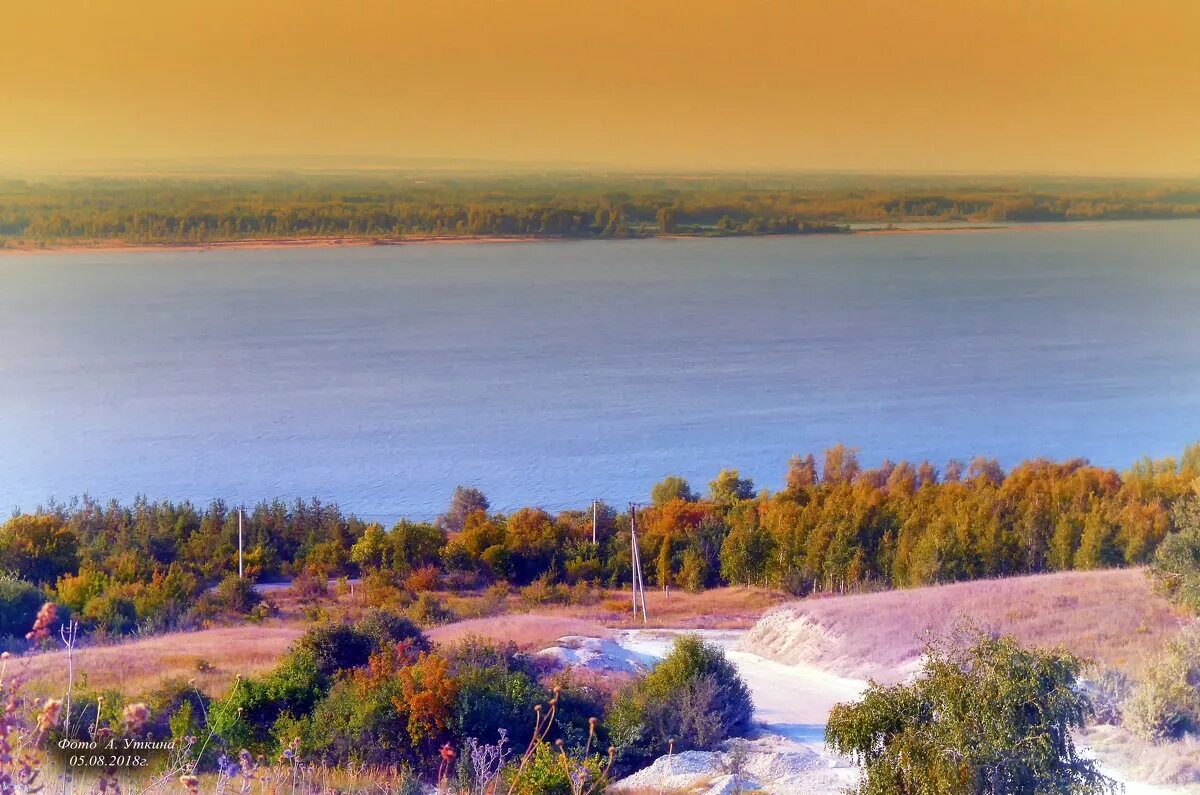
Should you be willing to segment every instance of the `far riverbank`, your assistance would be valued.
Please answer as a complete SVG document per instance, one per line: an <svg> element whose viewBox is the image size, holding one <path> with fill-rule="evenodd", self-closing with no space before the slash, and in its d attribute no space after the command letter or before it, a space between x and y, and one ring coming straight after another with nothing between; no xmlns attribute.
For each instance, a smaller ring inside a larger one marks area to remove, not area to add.
<svg viewBox="0 0 1200 795"><path fill-rule="evenodd" d="M371 246L449 245L587 241L620 239L631 240L714 240L734 238L772 238L841 235L871 236L886 235L922 235L1000 232L1059 231L1069 228L1093 227L1113 221L1058 221L1035 223L947 223L943 224L916 222L872 225L857 223L827 231L816 231L792 234L655 234L619 238L573 237L533 235L516 236L428 235L398 237L360 236L318 236L271 238L251 238L196 242L131 242L107 239L44 244L27 241L0 241L0 255L21 255L95 253L182 252L354 248Z"/></svg>

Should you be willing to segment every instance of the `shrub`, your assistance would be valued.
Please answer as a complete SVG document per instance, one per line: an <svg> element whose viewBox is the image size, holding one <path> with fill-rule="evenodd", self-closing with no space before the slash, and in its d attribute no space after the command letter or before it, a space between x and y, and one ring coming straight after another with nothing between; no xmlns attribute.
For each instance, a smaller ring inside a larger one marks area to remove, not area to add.
<svg viewBox="0 0 1200 795"><path fill-rule="evenodd" d="M534 705L547 702L549 696L533 677L521 670L513 670L503 666L467 669L458 675L459 691L453 708L450 725L456 736L480 738L496 737L500 729L505 729L518 745L528 742L534 724Z"/></svg>
<svg viewBox="0 0 1200 795"><path fill-rule="evenodd" d="M671 652L643 679L633 683L617 695L609 722L611 732L624 762L631 763L651 758L666 750L669 740L674 739L676 750L711 749L729 736L742 736L749 730L753 711L749 690L720 648L705 643L696 636L686 635L677 638Z"/></svg>
<svg viewBox="0 0 1200 795"><path fill-rule="evenodd" d="M567 598L568 603L574 605L593 605L599 602L602 596L602 592L597 588L586 582L577 582L570 586Z"/></svg>
<svg viewBox="0 0 1200 795"><path fill-rule="evenodd" d="M410 649L393 649L372 654L368 666L338 680L306 720L277 724L275 733L281 741L289 733L301 736L304 748L329 763L343 764L349 761L381 766L422 759L436 743L445 740L459 684L449 673L449 662L444 658L424 653L414 655Z"/></svg>
<svg viewBox="0 0 1200 795"><path fill-rule="evenodd" d="M503 728L515 745L521 746L529 740L533 728L535 704L548 702L550 695L537 681L536 668L531 658L519 652L515 643L500 644L469 635L451 649L447 656L451 672L459 681L460 687L451 718L451 728L458 737L494 738Z"/></svg>
<svg viewBox="0 0 1200 795"><path fill-rule="evenodd" d="M1135 685L1129 699L1124 706L1124 725L1132 732L1146 739L1157 741L1177 739L1184 734L1200 730L1200 692L1196 691L1200 679L1200 623L1191 623L1167 644Z"/></svg>
<svg viewBox="0 0 1200 795"><path fill-rule="evenodd" d="M363 578L362 587L363 598L366 604L377 607L406 604L412 597L400 588L396 583L394 575L390 572L382 570L369 571Z"/></svg>
<svg viewBox="0 0 1200 795"><path fill-rule="evenodd" d="M333 686L327 696L319 702L302 727L302 746L307 753L313 754L326 763L335 764L351 761L371 765L389 765L410 757L410 745L406 728L407 716L396 710L392 700L400 695L398 680L392 675L368 686L362 681L351 678L342 679Z"/></svg>
<svg viewBox="0 0 1200 795"><path fill-rule="evenodd" d="M442 599L429 592L420 593L408 610L408 616L420 626L425 627L435 626L453 621L456 617L452 611L448 609Z"/></svg>
<svg viewBox="0 0 1200 795"><path fill-rule="evenodd" d="M173 678L163 681L151 694L147 703L150 708L151 720L147 725L147 735L158 738L166 738L175 737L181 739L186 736L203 736L204 718L208 708L208 698L192 684L180 678Z"/></svg>
<svg viewBox="0 0 1200 795"><path fill-rule="evenodd" d="M499 582L488 587L480 598L472 602L468 602L463 617L488 617L498 615L505 611L509 589L507 583Z"/></svg>
<svg viewBox="0 0 1200 795"><path fill-rule="evenodd" d="M596 793L605 791L606 777L606 762L597 754L593 754L581 763L574 759L564 762L564 752L547 742L539 742L518 776L519 763L511 762L502 777L508 784L507 791L515 795L574 795L578 793Z"/></svg>
<svg viewBox="0 0 1200 795"><path fill-rule="evenodd" d="M1200 497L1193 497L1182 501L1174 507L1174 517L1178 532L1168 535L1158 547L1150 565L1149 573L1159 590L1194 613L1200 613Z"/></svg>
<svg viewBox="0 0 1200 795"><path fill-rule="evenodd" d="M355 626L337 623L324 623L310 628L297 641L291 653L307 654L311 657L321 675L328 677L340 671L365 666L371 655L379 646L376 636Z"/></svg>
<svg viewBox="0 0 1200 795"><path fill-rule="evenodd" d="M294 649L268 674L239 681L225 698L213 703L209 711L209 727L232 750L246 749L254 753L272 754L277 748L273 727L285 715L295 716L307 714L329 689L329 679L322 675L311 652L303 649Z"/></svg>
<svg viewBox="0 0 1200 795"><path fill-rule="evenodd" d="M329 594L327 577L320 573L306 568L297 574L290 585L290 590L300 601L311 602L319 601L327 598Z"/></svg>
<svg viewBox="0 0 1200 795"><path fill-rule="evenodd" d="M251 580L239 577L235 574L227 574L215 589L202 595L190 612L190 618L199 620L214 619L229 616L245 616L256 606L262 602L262 598L255 588Z"/></svg>
<svg viewBox="0 0 1200 795"><path fill-rule="evenodd" d="M15 638L23 638L30 629L39 610L46 599L45 593L38 587L11 574L0 572L0 636ZM52 630L57 633L57 626Z"/></svg>
<svg viewBox="0 0 1200 795"><path fill-rule="evenodd" d="M1118 670L1101 666L1094 666L1085 679L1081 679L1079 685L1092 704L1094 721L1100 725L1122 725L1124 706L1131 693L1132 683L1126 674Z"/></svg>
<svg viewBox="0 0 1200 795"><path fill-rule="evenodd" d="M542 577L526 586L519 588L520 599L527 607L534 607L547 604L565 604L568 600L568 592L565 586L551 582L547 577Z"/></svg>
<svg viewBox="0 0 1200 795"><path fill-rule="evenodd" d="M358 631L370 636L374 639L376 649L384 650L406 641L414 651L431 651L431 645L416 623L407 616L385 608L370 608L356 626Z"/></svg>
<svg viewBox="0 0 1200 795"><path fill-rule="evenodd" d="M99 632L112 635L124 634L133 631L137 625L137 612L133 601L110 590L89 600L82 611L81 617Z"/></svg>
<svg viewBox="0 0 1200 795"><path fill-rule="evenodd" d="M887 687L872 683L859 703L836 705L829 718L825 737L833 750L857 760L866 773L856 791L865 795L966 792L990 795L1019 792L1101 793L1111 791L1114 784L1099 773L1092 762L1076 753L1071 730L1082 728L1090 710L1087 698L1073 687L1081 664L1068 654L1023 649L1013 638L974 634L927 644L923 671L912 684Z"/></svg>
<svg viewBox="0 0 1200 795"><path fill-rule="evenodd" d="M415 593L436 590L442 581L440 571L436 566L426 565L414 570L404 578L403 587L407 590Z"/></svg>

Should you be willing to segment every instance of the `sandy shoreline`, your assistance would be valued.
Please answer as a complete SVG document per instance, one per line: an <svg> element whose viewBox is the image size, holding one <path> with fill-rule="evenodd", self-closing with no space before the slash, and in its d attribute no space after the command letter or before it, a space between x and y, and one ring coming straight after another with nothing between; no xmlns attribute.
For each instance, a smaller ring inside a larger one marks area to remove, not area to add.
<svg viewBox="0 0 1200 795"><path fill-rule="evenodd" d="M194 243L132 243L116 240L102 240L43 246L26 243L0 247L0 255L74 254L79 253L132 253L157 251L194 252L229 250L285 250L323 248L354 248L374 246L443 245L590 241L599 238L571 238L544 236L444 236L429 235L408 237L311 237L248 239ZM798 237L833 235L875 236L890 235L925 235L1003 232L1057 231L1088 222L1048 222L1037 224L973 225L923 228L888 227L884 226L825 233L728 236L675 234L625 239L664 240L718 240L732 237L763 238Z"/></svg>
<svg viewBox="0 0 1200 795"><path fill-rule="evenodd" d="M77 253L131 253L155 251L196 252L227 250L277 250L327 248L357 248L361 247L445 244L475 244L540 242L559 238L520 236L420 236L399 238L348 237L315 237L248 239L194 243L130 243L118 240L106 240L42 246L26 244L0 248L0 255L72 254Z"/></svg>

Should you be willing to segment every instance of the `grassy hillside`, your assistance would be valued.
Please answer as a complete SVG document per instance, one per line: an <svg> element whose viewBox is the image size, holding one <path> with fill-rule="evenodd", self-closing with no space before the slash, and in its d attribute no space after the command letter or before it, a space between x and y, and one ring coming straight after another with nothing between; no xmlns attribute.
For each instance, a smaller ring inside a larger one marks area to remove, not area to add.
<svg viewBox="0 0 1200 795"><path fill-rule="evenodd" d="M745 638L747 649L784 663L806 663L858 677L873 677L881 681L901 681L913 668L922 649L922 638L927 630L942 634L964 617L983 627L1015 635L1021 642L1048 647L1064 647L1075 654L1132 673L1180 626L1180 617L1166 600L1153 592L1142 568L1049 574L793 602L768 613Z"/></svg>
<svg viewBox="0 0 1200 795"><path fill-rule="evenodd" d="M97 690L116 689L129 696L145 695L166 678L194 679L198 688L213 696L223 695L237 676L250 676L269 670L308 625L295 595L286 589L271 594L278 608L276 616L263 624L213 628L130 639L110 645L87 645L75 654L76 671L86 677L87 686ZM499 614L465 619L433 628L427 633L435 643L451 644L468 635L515 642L525 651L547 647L561 636L575 634L602 636L608 627L643 626L642 621L632 622L628 591L606 590L598 593L596 603L585 605L528 605L516 593L494 608ZM651 590L645 594L652 627L749 628L767 610L783 602L783 593L759 588L732 587L713 589L697 594ZM16 664L39 691L55 692L65 685L67 677L66 652L54 651L20 659ZM330 595L320 603L327 616L355 618L366 608L361 590L352 595ZM448 596L447 601L460 615L477 615L482 598L479 594Z"/></svg>

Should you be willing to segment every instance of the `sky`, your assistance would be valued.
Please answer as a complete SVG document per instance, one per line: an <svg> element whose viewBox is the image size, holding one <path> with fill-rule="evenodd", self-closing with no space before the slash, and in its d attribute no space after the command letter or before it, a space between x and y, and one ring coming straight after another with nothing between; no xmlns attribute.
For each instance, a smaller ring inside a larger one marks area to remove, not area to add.
<svg viewBox="0 0 1200 795"><path fill-rule="evenodd" d="M604 0L445 0L426 2L367 0L103 0L7 1L0 63L0 167L69 168L82 163L271 156L300 157L462 158L672 170L805 169L908 172L1200 175L1200 3L1190 0L722 0Z"/></svg>

